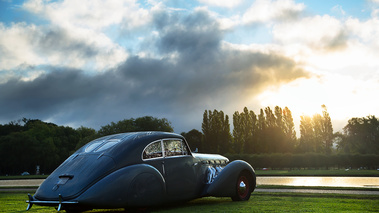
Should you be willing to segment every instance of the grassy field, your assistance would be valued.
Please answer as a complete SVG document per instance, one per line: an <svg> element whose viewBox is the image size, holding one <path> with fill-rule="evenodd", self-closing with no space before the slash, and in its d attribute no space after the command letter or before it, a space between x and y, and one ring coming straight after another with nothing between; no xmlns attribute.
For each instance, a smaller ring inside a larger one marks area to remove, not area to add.
<svg viewBox="0 0 379 213"><path fill-rule="evenodd" d="M148 209L144 211L140 209L138 212L159 212L163 213L184 212L379 212L379 195L351 195L329 194L314 194L292 193L273 193L253 192L251 199L247 202L232 202L230 198L216 198L210 197L198 199L185 203ZM8 193L0 192L1 208L0 212L25 212L27 196L26 192ZM57 212L53 207L34 206L29 212ZM124 209L106 210L95 209L87 212L135 212L137 211L124 211Z"/></svg>

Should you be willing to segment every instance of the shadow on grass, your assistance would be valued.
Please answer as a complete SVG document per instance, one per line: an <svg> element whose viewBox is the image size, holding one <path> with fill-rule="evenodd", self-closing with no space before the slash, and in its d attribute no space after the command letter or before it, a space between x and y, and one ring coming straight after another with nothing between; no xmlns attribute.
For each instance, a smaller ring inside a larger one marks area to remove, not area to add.
<svg viewBox="0 0 379 213"><path fill-rule="evenodd" d="M213 207L220 206L220 204L224 204L233 203L233 201L229 198L222 198L207 197L203 198L199 198L191 201L185 202L180 202L162 205L151 207L144 208L112 209L96 209L89 211L85 211L88 213L96 212L96 213L100 212L123 213L139 213L160 212L180 212L183 208L187 209L192 207L196 207L196 209L203 208L201 207L205 207L208 209L213 209Z"/></svg>

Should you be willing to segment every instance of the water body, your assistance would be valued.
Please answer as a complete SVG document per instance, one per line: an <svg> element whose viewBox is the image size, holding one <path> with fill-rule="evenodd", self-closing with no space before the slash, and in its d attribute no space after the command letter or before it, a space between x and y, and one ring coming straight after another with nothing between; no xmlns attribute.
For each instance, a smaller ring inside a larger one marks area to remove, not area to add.
<svg viewBox="0 0 379 213"><path fill-rule="evenodd" d="M270 185L293 186L313 186L336 187L356 187L375 188L379 188L379 177L294 177L282 176L278 177L270 176L268 177L265 176L261 177L257 177L257 185Z"/></svg>
<svg viewBox="0 0 379 213"><path fill-rule="evenodd" d="M255 192L260 192L279 193L307 193L326 194L345 194L364 195L379 195L379 191L372 191L352 190L335 190L315 189L264 189L258 188L253 191Z"/></svg>

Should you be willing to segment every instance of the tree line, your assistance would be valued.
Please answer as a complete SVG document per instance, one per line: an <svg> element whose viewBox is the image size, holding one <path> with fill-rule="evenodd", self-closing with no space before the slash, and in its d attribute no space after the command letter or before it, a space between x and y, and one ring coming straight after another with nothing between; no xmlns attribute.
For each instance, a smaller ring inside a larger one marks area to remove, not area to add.
<svg viewBox="0 0 379 213"><path fill-rule="evenodd" d="M333 132L333 128L330 116L325 105L322 105L322 114L316 114L312 116L302 115L300 121L300 138L297 138L292 114L289 108L283 108L276 106L273 111L269 106L260 110L259 115L245 107L242 112L235 111L232 120L234 129L230 133L230 128L229 117L221 111L215 110L205 110L203 115L202 132L196 130L192 130L187 133L182 133L190 141L205 152L250 154L291 153L315 153L330 154L334 153L357 154L379 154L379 121L376 117L371 115L363 118L351 118L343 129L343 132Z"/></svg>
<svg viewBox="0 0 379 213"><path fill-rule="evenodd" d="M203 135L195 137L198 141L194 142L200 148L206 152L250 154L289 153L302 153L306 152L327 153L331 153L334 138L332 125L330 116L325 105L322 105L322 115L316 113L313 117L302 115L300 123L300 139L297 138L292 113L288 107L283 108L276 106L273 110L269 107L260 110L258 114L246 107L240 112L236 111L233 115L232 121L234 130L230 133L230 128L229 117L221 111L215 110L205 110L203 115L202 132L195 132L198 130L193 130L187 133L183 133L191 142L193 135Z"/></svg>
<svg viewBox="0 0 379 213"><path fill-rule="evenodd" d="M172 132L173 130L170 122L166 118L160 119L149 116L127 119L115 123L113 122L102 127L97 132L95 129L84 127L83 126L76 129L65 126L59 126L55 124L46 122L36 119L24 119L17 121L13 121L4 125L0 125L0 175L11 175L20 174L25 171L35 174L37 165L38 165L40 174L46 174L50 173L58 166L69 156L82 146L94 139L107 135L125 132L142 131L146 130L157 131L165 131Z"/></svg>
<svg viewBox="0 0 379 213"><path fill-rule="evenodd" d="M268 162L271 156L282 156L280 162L289 162L286 157L291 156L292 162L303 162L299 156L329 156L340 155L345 157L328 157L328 159L343 159L348 156L355 156L356 161L364 162L358 159L371 159L379 154L379 120L373 115L360 118L351 118L341 132L334 133L330 117L325 105L322 105L322 113L311 116L302 115L300 121L300 139L296 135L292 114L289 108L276 106L273 110L269 107L260 110L258 114L246 107L240 112L236 111L231 119L221 110L204 110L201 132L195 129L180 133L186 138L192 149L198 148L199 152L224 154L232 158L238 156L248 159L263 159ZM0 175L9 174L19 174L24 171L35 173L36 165L40 165L40 173L50 173L71 154L76 150L93 139L103 136L122 132L145 131L162 131L173 132L173 128L168 120L164 118L161 119L149 116L127 119L102 126L98 131L83 126L76 129L45 122L37 119L25 119L10 122L4 125L0 124ZM231 131L230 121L234 125Z"/></svg>

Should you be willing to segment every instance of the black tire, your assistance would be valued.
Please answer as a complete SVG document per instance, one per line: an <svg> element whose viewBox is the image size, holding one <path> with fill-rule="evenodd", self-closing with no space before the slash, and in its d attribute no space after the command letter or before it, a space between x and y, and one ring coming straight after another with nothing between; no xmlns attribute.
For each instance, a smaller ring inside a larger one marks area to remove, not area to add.
<svg viewBox="0 0 379 213"><path fill-rule="evenodd" d="M248 172L246 171L242 171L239 175L235 185L236 189L236 195L232 197L231 197L233 201L245 201L249 200L250 197L252 192L253 187L255 188L253 185L253 179L252 175Z"/></svg>

